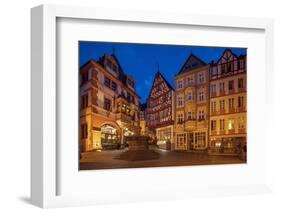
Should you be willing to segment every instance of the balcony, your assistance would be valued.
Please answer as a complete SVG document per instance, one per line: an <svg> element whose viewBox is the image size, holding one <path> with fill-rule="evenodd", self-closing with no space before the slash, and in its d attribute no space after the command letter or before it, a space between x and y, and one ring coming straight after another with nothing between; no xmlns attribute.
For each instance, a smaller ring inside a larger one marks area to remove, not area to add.
<svg viewBox="0 0 281 213"><path fill-rule="evenodd" d="M98 113L97 114L105 116L111 119L115 119L114 113L109 109L110 110L107 110L103 108L97 107L94 106L93 109L94 113Z"/></svg>
<svg viewBox="0 0 281 213"><path fill-rule="evenodd" d="M116 120L120 120L122 122L133 125L134 123L133 117L125 113L121 112L117 112L116 115Z"/></svg>

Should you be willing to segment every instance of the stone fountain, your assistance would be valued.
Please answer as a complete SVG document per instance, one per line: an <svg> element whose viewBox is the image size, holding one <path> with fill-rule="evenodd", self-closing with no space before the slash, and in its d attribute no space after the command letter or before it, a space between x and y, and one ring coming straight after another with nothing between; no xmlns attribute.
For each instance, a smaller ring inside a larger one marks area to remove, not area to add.
<svg viewBox="0 0 281 213"><path fill-rule="evenodd" d="M156 151L149 149L149 143L148 145L149 137L147 136L136 135L132 136L128 136L126 139L129 146L128 145L128 150L127 150L115 158L117 159L131 161L137 161L150 160L157 159L161 156Z"/></svg>

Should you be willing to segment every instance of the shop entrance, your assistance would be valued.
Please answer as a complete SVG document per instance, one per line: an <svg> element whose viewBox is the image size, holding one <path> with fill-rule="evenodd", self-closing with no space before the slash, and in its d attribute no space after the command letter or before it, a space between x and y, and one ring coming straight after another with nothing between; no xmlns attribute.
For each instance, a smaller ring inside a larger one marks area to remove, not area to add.
<svg viewBox="0 0 281 213"><path fill-rule="evenodd" d="M103 149L118 149L120 147L120 143L119 138L117 133L117 129L112 126L113 125L106 124L101 127L101 144Z"/></svg>

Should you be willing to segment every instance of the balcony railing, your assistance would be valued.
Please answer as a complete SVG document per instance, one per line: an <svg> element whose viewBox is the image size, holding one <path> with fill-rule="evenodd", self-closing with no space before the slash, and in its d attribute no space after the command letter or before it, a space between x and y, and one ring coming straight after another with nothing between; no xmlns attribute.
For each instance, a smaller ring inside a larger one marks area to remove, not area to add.
<svg viewBox="0 0 281 213"><path fill-rule="evenodd" d="M118 112L117 114L116 112L116 120L121 120L119 121L127 123L131 124L134 124L134 120L132 116L128 115L127 114L122 112Z"/></svg>

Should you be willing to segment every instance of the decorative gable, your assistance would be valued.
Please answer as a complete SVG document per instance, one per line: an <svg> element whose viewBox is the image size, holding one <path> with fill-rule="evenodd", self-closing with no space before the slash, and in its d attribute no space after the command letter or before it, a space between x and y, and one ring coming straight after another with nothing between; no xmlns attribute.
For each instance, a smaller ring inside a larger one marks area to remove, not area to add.
<svg viewBox="0 0 281 213"><path fill-rule="evenodd" d="M171 86L161 74L160 72L157 72L155 76L155 77L150 93L150 97L154 99L171 90L173 90L173 88Z"/></svg>
<svg viewBox="0 0 281 213"><path fill-rule="evenodd" d="M218 60L218 64L222 64L227 63L232 61L237 60L237 56L229 49L226 49L223 54L221 58Z"/></svg>
<svg viewBox="0 0 281 213"><path fill-rule="evenodd" d="M191 54L186 61L178 74L184 73L189 71L203 66L207 64L204 62L199 58L193 54Z"/></svg>

